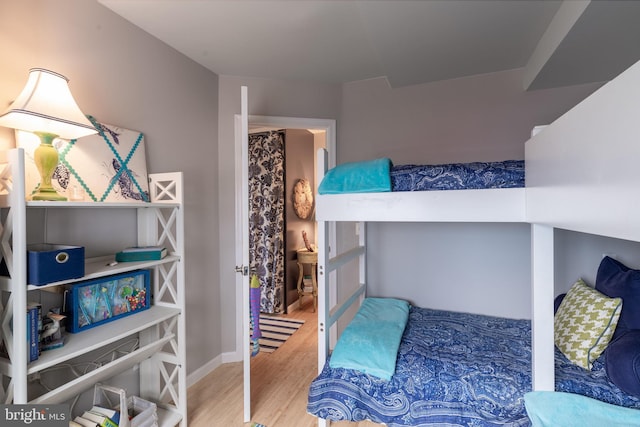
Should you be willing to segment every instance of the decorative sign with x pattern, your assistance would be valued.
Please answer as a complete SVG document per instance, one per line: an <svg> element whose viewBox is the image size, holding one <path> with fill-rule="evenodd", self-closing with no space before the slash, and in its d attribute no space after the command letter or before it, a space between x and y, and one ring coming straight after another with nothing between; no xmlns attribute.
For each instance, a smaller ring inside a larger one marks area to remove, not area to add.
<svg viewBox="0 0 640 427"><path fill-rule="evenodd" d="M59 163L53 177L53 185L59 193L64 194L71 200L102 202L149 202L149 194L144 137L142 133L98 122L94 117L87 117L98 130L98 134L68 141L56 140L55 145L59 152ZM36 136L26 132L18 131L16 135L18 146L25 148L26 176L26 186L27 196L33 192L39 184L39 177L33 161L33 153L39 142Z"/></svg>

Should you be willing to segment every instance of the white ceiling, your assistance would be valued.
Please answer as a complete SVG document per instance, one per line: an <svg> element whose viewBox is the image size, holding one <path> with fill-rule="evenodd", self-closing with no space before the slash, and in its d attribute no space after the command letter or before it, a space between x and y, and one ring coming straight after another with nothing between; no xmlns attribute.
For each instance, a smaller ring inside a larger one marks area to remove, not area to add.
<svg viewBox="0 0 640 427"><path fill-rule="evenodd" d="M97 0L103 5L217 74L240 76L298 80L320 83L341 83L385 76L392 88L518 68L525 68L523 88L535 89L609 80L640 59L640 1L632 1L478 0L351 1L239 0Z"/></svg>

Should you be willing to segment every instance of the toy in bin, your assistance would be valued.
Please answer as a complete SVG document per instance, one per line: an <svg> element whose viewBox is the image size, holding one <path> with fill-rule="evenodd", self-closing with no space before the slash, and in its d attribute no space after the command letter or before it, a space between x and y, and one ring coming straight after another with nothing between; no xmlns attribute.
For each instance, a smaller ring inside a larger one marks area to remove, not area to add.
<svg viewBox="0 0 640 427"><path fill-rule="evenodd" d="M76 284L66 291L66 299L68 321L67 322L67 332L76 333L149 308L150 304L150 283L148 270L138 270L133 272L105 277Z"/></svg>

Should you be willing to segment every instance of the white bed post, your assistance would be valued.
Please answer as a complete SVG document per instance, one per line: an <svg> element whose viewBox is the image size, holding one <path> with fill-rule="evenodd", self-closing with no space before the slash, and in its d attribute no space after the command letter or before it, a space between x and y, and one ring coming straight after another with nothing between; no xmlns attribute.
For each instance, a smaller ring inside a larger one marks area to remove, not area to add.
<svg viewBox="0 0 640 427"><path fill-rule="evenodd" d="M329 319L329 311L330 309L328 287L329 279L326 265L329 257L328 250L328 228L326 222L321 220L317 222L318 270L318 348L318 373L320 373L325 363L328 356L329 344L329 326L327 323ZM328 159L326 150L320 149L317 156L317 181L321 182L327 169L327 165Z"/></svg>
<svg viewBox="0 0 640 427"><path fill-rule="evenodd" d="M538 391L553 391L555 387L554 340L554 313L553 309L554 291L554 227L532 223L531 228L531 240L532 278L531 282L532 292L532 389Z"/></svg>
<svg viewBox="0 0 640 427"><path fill-rule="evenodd" d="M321 372L327 359L329 350L329 325L328 325L330 305L328 288L329 280L329 273L326 269L327 262L329 257L328 249L329 235L328 224L324 221L317 221L318 275L317 281L318 291L318 373ZM320 183L328 167L328 159L326 150L319 149L317 159L317 182ZM331 423L326 420L318 417L318 427L326 427Z"/></svg>
<svg viewBox="0 0 640 427"><path fill-rule="evenodd" d="M318 352L318 373L321 372L328 356L330 343L329 340L330 334L328 322L330 308L328 287L329 279L328 275L325 271L326 260L328 259L328 251L325 242L328 241L328 230L325 221L318 221L317 225L318 256ZM331 423L324 419L318 418L318 427L327 427Z"/></svg>

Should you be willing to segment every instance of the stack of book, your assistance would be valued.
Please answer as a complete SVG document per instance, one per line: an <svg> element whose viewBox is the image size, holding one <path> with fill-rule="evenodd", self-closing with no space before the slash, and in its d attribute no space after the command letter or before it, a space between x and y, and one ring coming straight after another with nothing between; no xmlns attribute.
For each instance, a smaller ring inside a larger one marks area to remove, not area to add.
<svg viewBox="0 0 640 427"><path fill-rule="evenodd" d="M309 293L313 292L313 284L311 276L305 275L303 278L303 291L305 292L309 292Z"/></svg>
<svg viewBox="0 0 640 427"><path fill-rule="evenodd" d="M165 247L157 246L143 246L141 247L130 247L116 253L115 260L118 262L130 262L139 261L158 260L162 259L167 255L167 251Z"/></svg>
<svg viewBox="0 0 640 427"><path fill-rule="evenodd" d="M120 415L118 411L105 408L98 406L93 406L90 411L85 411L82 416L75 417L70 423L70 427L76 427L80 426L85 427L118 427Z"/></svg>

